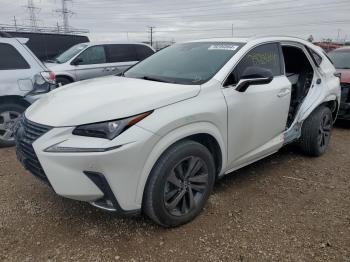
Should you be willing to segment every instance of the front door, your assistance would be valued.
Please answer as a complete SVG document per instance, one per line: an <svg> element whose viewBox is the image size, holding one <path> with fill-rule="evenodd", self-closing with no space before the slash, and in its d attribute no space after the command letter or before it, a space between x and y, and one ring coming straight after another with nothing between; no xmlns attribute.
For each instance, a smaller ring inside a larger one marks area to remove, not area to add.
<svg viewBox="0 0 350 262"><path fill-rule="evenodd" d="M75 73L77 80L83 80L98 77L105 76L110 74L110 64L108 64L106 56L105 47L102 45L98 45L96 46L92 46L88 48L84 51L75 59L74 59L73 63L75 67Z"/></svg>
<svg viewBox="0 0 350 262"><path fill-rule="evenodd" d="M223 91L228 107L228 157L229 169L234 169L263 157L278 150L283 144L283 132L285 131L290 102L291 84L284 74L283 60L281 60L279 43L271 43L258 46L249 51L238 64L226 81ZM270 70L274 76L271 82L267 84L261 84L251 85L243 93L234 89L244 71L247 67L260 67L266 70Z"/></svg>

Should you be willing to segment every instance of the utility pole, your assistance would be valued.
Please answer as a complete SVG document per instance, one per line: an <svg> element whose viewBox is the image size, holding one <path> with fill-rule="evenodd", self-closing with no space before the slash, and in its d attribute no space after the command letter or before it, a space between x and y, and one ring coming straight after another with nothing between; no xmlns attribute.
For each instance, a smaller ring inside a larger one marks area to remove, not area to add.
<svg viewBox="0 0 350 262"><path fill-rule="evenodd" d="M13 17L14 21L15 31L19 31L17 29L17 25L16 16Z"/></svg>
<svg viewBox="0 0 350 262"><path fill-rule="evenodd" d="M36 15L39 10L40 12L40 9L36 7L35 8L34 1L32 0L28 0L28 3L26 7L29 13L30 19L29 17L30 23L30 25L32 29L32 31L36 32L37 30L37 20L38 22Z"/></svg>
<svg viewBox="0 0 350 262"><path fill-rule="evenodd" d="M150 36L150 45L153 46L153 36L154 30L153 32L154 26L149 26L150 32L149 30Z"/></svg>

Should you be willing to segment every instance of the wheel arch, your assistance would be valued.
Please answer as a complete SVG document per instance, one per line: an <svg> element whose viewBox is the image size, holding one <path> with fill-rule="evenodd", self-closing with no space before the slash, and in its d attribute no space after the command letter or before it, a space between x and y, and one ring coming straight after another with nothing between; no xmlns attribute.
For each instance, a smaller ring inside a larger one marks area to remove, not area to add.
<svg viewBox="0 0 350 262"><path fill-rule="evenodd" d="M321 106L325 106L329 108L331 110L332 114L332 118L335 123L337 116L339 108L339 104L337 99L332 99L334 100L330 100L325 102L321 104Z"/></svg>
<svg viewBox="0 0 350 262"><path fill-rule="evenodd" d="M225 144L225 140L216 126L208 122L198 122L177 128L159 139L152 149L147 159L139 179L136 195L136 203L140 204L142 203L144 190L150 174L154 166L162 154L170 147L179 142L187 139L195 141L207 147L213 156L216 165L217 175L221 174L226 164L226 156L227 156Z"/></svg>
<svg viewBox="0 0 350 262"><path fill-rule="evenodd" d="M71 75L66 74L62 74L58 73L56 76L57 79L59 77L64 78L72 82L75 82L75 80L73 76Z"/></svg>
<svg viewBox="0 0 350 262"><path fill-rule="evenodd" d="M25 97L14 95L9 95L5 96L0 96L0 104L12 103L21 105L25 107L31 106L30 105L30 103L23 98Z"/></svg>

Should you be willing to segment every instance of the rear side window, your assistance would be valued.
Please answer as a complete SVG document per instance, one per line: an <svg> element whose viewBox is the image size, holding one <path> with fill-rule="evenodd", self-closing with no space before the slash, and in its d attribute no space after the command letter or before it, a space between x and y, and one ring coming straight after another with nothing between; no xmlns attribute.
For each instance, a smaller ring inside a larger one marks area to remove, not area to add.
<svg viewBox="0 0 350 262"><path fill-rule="evenodd" d="M273 76L279 76L283 74L280 55L279 46L277 43L272 43L270 44L264 44L257 47L248 52L238 64L235 69L233 74L231 74L226 85L237 84L245 70L249 67L258 67L272 71Z"/></svg>
<svg viewBox="0 0 350 262"><path fill-rule="evenodd" d="M106 48L108 56L108 62L110 63L123 62L134 61L138 61L135 45L127 44L116 44L114 45L106 45Z"/></svg>
<svg viewBox="0 0 350 262"><path fill-rule="evenodd" d="M78 64L80 65L82 65L99 64L106 63L106 56L104 47L102 45L100 46L94 46L90 47L81 53L76 59L80 59L82 61Z"/></svg>
<svg viewBox="0 0 350 262"><path fill-rule="evenodd" d="M143 60L148 57L152 55L153 53L154 55L154 51L150 48L146 46L142 45L135 45L136 50L138 59L139 61Z"/></svg>
<svg viewBox="0 0 350 262"><path fill-rule="evenodd" d="M25 69L29 69L30 67L29 65L19 52L11 45L10 44L0 43L0 70L4 70Z"/></svg>

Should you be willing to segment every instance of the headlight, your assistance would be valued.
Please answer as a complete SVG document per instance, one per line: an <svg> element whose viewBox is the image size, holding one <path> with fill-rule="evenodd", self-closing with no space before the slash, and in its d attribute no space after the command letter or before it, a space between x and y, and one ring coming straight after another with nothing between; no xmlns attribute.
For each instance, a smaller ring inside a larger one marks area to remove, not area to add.
<svg viewBox="0 0 350 262"><path fill-rule="evenodd" d="M95 137L107 139L111 140L113 139L126 130L152 113L152 111L130 117L122 119L110 121L91 124L83 125L79 126L72 131L74 135L82 136Z"/></svg>

